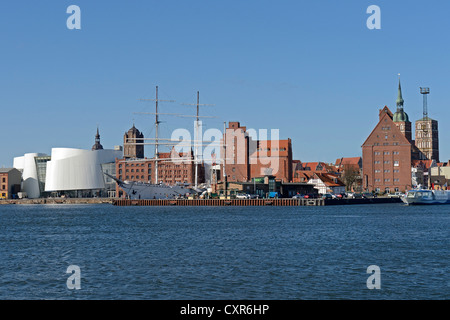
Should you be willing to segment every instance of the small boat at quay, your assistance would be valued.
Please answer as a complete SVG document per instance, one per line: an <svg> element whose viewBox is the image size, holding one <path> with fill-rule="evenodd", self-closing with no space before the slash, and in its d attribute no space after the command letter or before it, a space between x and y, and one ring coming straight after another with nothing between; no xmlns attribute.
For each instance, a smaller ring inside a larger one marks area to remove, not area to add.
<svg viewBox="0 0 450 320"><path fill-rule="evenodd" d="M450 204L450 190L439 190L417 189L407 191L406 195L401 198L403 202L409 205L429 205L446 204Z"/></svg>

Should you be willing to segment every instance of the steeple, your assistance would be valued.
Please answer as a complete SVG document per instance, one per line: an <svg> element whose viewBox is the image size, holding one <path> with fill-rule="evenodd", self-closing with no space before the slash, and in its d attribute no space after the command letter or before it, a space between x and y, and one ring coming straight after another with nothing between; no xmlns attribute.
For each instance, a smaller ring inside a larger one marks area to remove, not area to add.
<svg viewBox="0 0 450 320"><path fill-rule="evenodd" d="M103 147L100 143L100 138L99 129L97 126L97 132L95 138L95 143L92 148L92 150L102 150L103 148Z"/></svg>
<svg viewBox="0 0 450 320"><path fill-rule="evenodd" d="M399 108L403 109L404 101L402 97L402 92L400 80L400 75L399 73L399 78L398 93L398 97L396 102L397 108Z"/></svg>
<svg viewBox="0 0 450 320"><path fill-rule="evenodd" d="M397 107L397 111L393 114L393 121L396 122L409 122L409 118L406 112L404 112L404 101L402 97L402 92L400 78L400 73L399 75L398 95L396 102Z"/></svg>

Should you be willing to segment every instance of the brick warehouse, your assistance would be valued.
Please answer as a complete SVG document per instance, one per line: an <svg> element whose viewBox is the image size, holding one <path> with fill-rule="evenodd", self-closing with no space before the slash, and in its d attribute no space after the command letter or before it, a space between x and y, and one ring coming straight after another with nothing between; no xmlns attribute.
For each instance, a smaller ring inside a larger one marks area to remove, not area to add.
<svg viewBox="0 0 450 320"><path fill-rule="evenodd" d="M247 131L246 127L241 126L239 122L230 122L224 136L226 147L226 159L225 170L228 182L246 182L256 178L268 175L273 175L277 180L281 180L285 182L292 182L292 176L293 165L292 154L292 148L291 139L281 140L253 140Z"/></svg>
<svg viewBox="0 0 450 320"><path fill-rule="evenodd" d="M412 175L411 170L413 162L420 159L427 159L427 155L416 146L416 141L412 139L412 126L408 116L403 107L404 101L402 97L401 85L399 80L398 97L396 103L397 107L397 111L393 114L390 109L386 106L379 111L379 121L371 133L362 146L363 160L363 187L365 191L388 192L395 192L399 191L404 192L412 187ZM433 151L429 152L430 156L438 155L438 151L437 140L437 125L433 133L432 140Z"/></svg>

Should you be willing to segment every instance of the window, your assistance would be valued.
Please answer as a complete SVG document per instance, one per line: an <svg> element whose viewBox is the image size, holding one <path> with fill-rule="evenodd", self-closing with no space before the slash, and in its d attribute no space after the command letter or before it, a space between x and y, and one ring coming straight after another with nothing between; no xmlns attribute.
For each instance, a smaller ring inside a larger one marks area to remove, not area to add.
<svg viewBox="0 0 450 320"><path fill-rule="evenodd" d="M399 180L400 179L396 178L395 177L394 182L399 182ZM397 191L397 190L396 189L396 191Z"/></svg>
<svg viewBox="0 0 450 320"><path fill-rule="evenodd" d="M384 145L382 146L388 146L390 144L386 142L382 144Z"/></svg>
<svg viewBox="0 0 450 320"><path fill-rule="evenodd" d="M4 176L2 179L3 184L4 183L6 183L6 178Z"/></svg>
<svg viewBox="0 0 450 320"><path fill-rule="evenodd" d="M119 164L119 168L122 168L122 164Z"/></svg>
<svg viewBox="0 0 450 320"><path fill-rule="evenodd" d="M389 164L390 162L391 161L388 160L384 161L384 164Z"/></svg>
<svg viewBox="0 0 450 320"><path fill-rule="evenodd" d="M2 185L2 189L5 190L6 190L6 185Z"/></svg>
<svg viewBox="0 0 450 320"><path fill-rule="evenodd" d="M394 166L399 166L399 161L397 160L395 161L394 162Z"/></svg>
<svg viewBox="0 0 450 320"><path fill-rule="evenodd" d="M385 155L389 155L391 153L389 151L385 151L384 154Z"/></svg>
<svg viewBox="0 0 450 320"><path fill-rule="evenodd" d="M384 173L390 173L390 170L384 170Z"/></svg>

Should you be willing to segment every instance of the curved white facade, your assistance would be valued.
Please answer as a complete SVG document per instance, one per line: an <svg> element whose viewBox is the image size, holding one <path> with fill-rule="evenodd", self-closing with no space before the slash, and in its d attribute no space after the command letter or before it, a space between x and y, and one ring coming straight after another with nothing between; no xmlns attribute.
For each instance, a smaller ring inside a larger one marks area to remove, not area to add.
<svg viewBox="0 0 450 320"><path fill-rule="evenodd" d="M45 186L45 191L55 191L101 189L105 188L104 177L102 171L101 164L115 162L115 158L122 158L122 151L110 150L87 150L67 148L53 148L51 154L51 160L47 162L47 166Z"/></svg>
<svg viewBox="0 0 450 320"><path fill-rule="evenodd" d="M13 167L17 169L22 171L22 184L21 188L23 192L26 192L28 198L40 198L40 190L39 186L37 170L36 166L35 157L46 156L45 154L39 153L28 153L23 156L14 158Z"/></svg>

